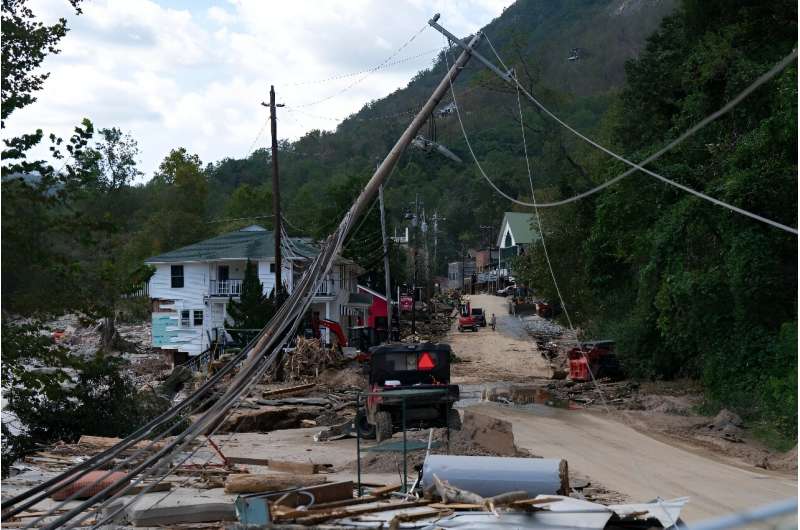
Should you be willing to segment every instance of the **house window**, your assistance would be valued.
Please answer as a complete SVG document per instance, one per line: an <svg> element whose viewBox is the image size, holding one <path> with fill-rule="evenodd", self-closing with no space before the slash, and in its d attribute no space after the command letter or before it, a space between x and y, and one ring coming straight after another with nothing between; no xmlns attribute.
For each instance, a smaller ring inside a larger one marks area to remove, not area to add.
<svg viewBox="0 0 800 530"><path fill-rule="evenodd" d="M171 268L171 288L184 288L184 269L183 265L172 265Z"/></svg>
<svg viewBox="0 0 800 530"><path fill-rule="evenodd" d="M276 272L276 264L274 263L270 263L269 268L270 273L274 273L273 274Z"/></svg>
<svg viewBox="0 0 800 530"><path fill-rule="evenodd" d="M512 237L510 232L509 232L506 234L504 247L507 248L512 247L513 245Z"/></svg>
<svg viewBox="0 0 800 530"><path fill-rule="evenodd" d="M182 310L181 313L181 327L186 327L186 328L190 327L190 311L188 310Z"/></svg>
<svg viewBox="0 0 800 530"><path fill-rule="evenodd" d="M194 326L202 326L203 324L203 311L201 310L194 310L193 315L193 322Z"/></svg>

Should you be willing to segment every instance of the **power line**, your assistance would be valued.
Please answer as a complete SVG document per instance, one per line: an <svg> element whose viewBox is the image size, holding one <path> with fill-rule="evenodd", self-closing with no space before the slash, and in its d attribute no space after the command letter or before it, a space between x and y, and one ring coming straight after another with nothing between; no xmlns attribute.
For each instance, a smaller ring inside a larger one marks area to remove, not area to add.
<svg viewBox="0 0 800 530"><path fill-rule="evenodd" d="M305 103L297 105L293 105L293 108L303 108L317 105L341 95L362 82L376 71L384 67L404 49L409 45L423 32L427 29L428 25L426 24L414 34L386 59L378 65L372 68L367 70L365 74L346 86L342 89L334 93L315 101Z"/></svg>
<svg viewBox="0 0 800 530"><path fill-rule="evenodd" d="M367 73L371 73L380 69L404 63L421 57L430 55L433 53L443 51L441 47L427 50L416 55L395 60L387 63L383 63L376 66L355 72L336 75L326 78L315 80L302 81L288 84L287 86L299 86L313 84L319 84L348 78Z"/></svg>
<svg viewBox="0 0 800 530"><path fill-rule="evenodd" d="M777 75L797 58L797 49L795 49L720 109L713 113L685 132L666 146L646 159L639 165L603 146L579 132L559 118L526 90L519 82L516 74L501 76L505 80L511 80L522 93L546 114L562 126L589 144L633 168L599 186L572 198L553 203L537 205L541 207L557 206L568 203L592 194L612 184L637 170L641 171L663 182L713 203L780 229L798 235L798 230L754 213L732 205L669 179L644 167L644 165L656 159L718 118L730 111L756 89ZM488 178L478 163L473 151L467 141L470 152L483 175L500 194L518 204L532 207L532 204L516 200L499 190ZM505 66L487 36L487 41L498 60ZM466 141L466 134L459 114L459 118Z"/></svg>

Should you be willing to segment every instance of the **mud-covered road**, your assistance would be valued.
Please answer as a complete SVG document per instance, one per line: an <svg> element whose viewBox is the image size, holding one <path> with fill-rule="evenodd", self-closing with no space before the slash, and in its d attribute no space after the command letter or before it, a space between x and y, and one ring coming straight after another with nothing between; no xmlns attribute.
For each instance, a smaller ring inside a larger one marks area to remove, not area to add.
<svg viewBox="0 0 800 530"><path fill-rule="evenodd" d="M600 482L603 486L627 495L633 500L647 501L659 496L663 498L690 496L690 503L683 512L683 518L690 522L730 513L795 496L797 492L796 475L768 471L727 461L706 449L684 446L663 437L650 436L625 424L623 416L596 411L571 410L535 405L521 409L490 403L469 405L486 413L512 422L517 445L543 457L567 459L571 468ZM496 332L484 327L477 333L452 331L447 338L457 355L468 362L453 364L454 381L474 390L479 384L503 381L524 382L549 376L549 369L515 316L508 315L505 298L485 295L472 296L473 306L485 308L488 316L495 312L498 324Z"/></svg>

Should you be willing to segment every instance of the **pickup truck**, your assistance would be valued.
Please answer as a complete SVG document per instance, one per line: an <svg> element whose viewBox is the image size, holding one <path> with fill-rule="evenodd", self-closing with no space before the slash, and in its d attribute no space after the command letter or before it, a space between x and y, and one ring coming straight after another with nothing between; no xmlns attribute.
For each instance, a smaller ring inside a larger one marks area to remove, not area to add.
<svg viewBox="0 0 800 530"><path fill-rule="evenodd" d="M370 433L364 431L373 431L378 442L391 438L393 433L403 427L403 401L405 401L405 427L439 427L460 428L459 414L452 406L459 398L459 387L450 383L450 359L452 350L448 344L427 342L416 344L386 344L371 349L369 381L370 395L367 400L366 417L367 429L361 427L361 432L368 437Z"/></svg>

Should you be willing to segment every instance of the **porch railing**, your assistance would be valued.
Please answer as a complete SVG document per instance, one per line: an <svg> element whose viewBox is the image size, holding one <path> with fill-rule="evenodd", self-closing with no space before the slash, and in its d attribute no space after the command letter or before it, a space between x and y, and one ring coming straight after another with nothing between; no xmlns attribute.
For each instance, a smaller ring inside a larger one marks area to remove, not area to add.
<svg viewBox="0 0 800 530"><path fill-rule="evenodd" d="M335 296L334 288L331 281L327 279L320 284L315 292L314 296L321 297L330 297Z"/></svg>
<svg viewBox="0 0 800 530"><path fill-rule="evenodd" d="M239 296L241 295L243 279L234 279L232 280L210 280L210 294L213 296Z"/></svg>

